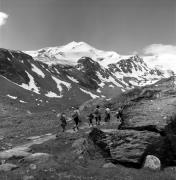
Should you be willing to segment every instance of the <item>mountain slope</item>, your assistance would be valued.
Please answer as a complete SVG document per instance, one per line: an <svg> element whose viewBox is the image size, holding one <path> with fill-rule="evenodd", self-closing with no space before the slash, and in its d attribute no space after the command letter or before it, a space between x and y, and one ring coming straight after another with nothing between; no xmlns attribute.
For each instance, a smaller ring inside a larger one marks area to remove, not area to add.
<svg viewBox="0 0 176 180"><path fill-rule="evenodd" d="M30 104L34 107L40 108L46 106L52 108L51 104L52 104L59 109L65 109L68 105L72 106L80 104L89 99L102 97L106 98L110 98L115 96L122 91L135 87L153 83L166 76L164 73L156 69L150 69L147 65L139 56L123 57L113 52L106 52L98 50L85 43L81 42L80 43L72 42L65 46L50 48L45 48L41 50L33 52L28 52L30 55L23 52L4 49L0 48L0 73L1 77L0 81L6 81L11 90L10 92L1 88L2 94L15 103L18 99L20 93L24 102L23 106Z"/></svg>

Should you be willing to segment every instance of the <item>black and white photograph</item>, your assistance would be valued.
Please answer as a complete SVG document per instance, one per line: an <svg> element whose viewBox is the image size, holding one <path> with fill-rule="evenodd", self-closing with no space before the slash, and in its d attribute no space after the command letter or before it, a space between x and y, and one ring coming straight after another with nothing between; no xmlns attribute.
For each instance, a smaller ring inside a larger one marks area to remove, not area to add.
<svg viewBox="0 0 176 180"><path fill-rule="evenodd" d="M0 180L176 180L176 0L0 0Z"/></svg>

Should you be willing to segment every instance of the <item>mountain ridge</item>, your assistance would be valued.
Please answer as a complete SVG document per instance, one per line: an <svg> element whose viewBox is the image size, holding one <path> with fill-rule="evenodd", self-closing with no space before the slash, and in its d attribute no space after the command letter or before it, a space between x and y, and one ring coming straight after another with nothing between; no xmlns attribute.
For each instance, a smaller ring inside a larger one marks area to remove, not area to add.
<svg viewBox="0 0 176 180"><path fill-rule="evenodd" d="M46 50L40 50L38 55L33 57L25 52L19 51L9 50L1 48L0 51L0 60L1 64L0 69L0 75L1 75L11 82L11 88L17 89L20 92L14 91L8 92L4 92L1 94L9 95L8 98L12 97L17 97L24 88L25 92L23 98L22 96L23 101L28 102L34 101L33 105L37 107L52 103L57 104L59 103L62 106L71 106L75 104L80 104L92 98L111 98L121 92L135 87L147 85L154 83L159 80L166 77L168 75L159 70L150 68L143 60L142 58L137 55L133 56L125 57L121 59L114 58L117 54L110 52L104 54L104 52L96 49L85 43L81 42L80 43L72 42L65 46L59 47L66 50L63 54L57 49L50 48L47 52L53 52L59 56L70 55L64 59L64 63L60 60L56 59L53 54L46 54ZM86 55L88 49L88 53L93 53L97 59L87 56ZM111 53L112 58L105 64L104 62ZM76 53L71 60L66 58ZM104 60L98 57L98 53L104 57ZM15 101L19 98L13 99L11 98L11 101ZM35 99L40 99L40 103ZM25 93L27 89L29 93ZM79 59L75 58L81 56ZM21 87L17 88L15 86Z"/></svg>

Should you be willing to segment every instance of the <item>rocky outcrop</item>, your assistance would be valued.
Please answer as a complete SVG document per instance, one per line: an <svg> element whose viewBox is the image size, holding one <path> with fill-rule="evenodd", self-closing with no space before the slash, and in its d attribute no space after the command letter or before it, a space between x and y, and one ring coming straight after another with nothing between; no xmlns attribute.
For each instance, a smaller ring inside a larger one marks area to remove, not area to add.
<svg viewBox="0 0 176 180"><path fill-rule="evenodd" d="M102 152L104 156L105 157L112 160L114 162L118 162L122 164L129 165L133 164L135 166L142 166L143 156L145 154L147 147L153 143L158 139L159 136L160 135L154 132L140 131L130 130L122 130L111 133L106 133L96 128L95 127L89 135L89 138L93 141L95 145L102 149Z"/></svg>
<svg viewBox="0 0 176 180"><path fill-rule="evenodd" d="M158 85L154 86L153 84L153 86L144 88L139 91L139 95L138 96L133 98L128 104L123 110L123 116L124 122L122 127L121 125L121 129L122 129L145 130L155 132L157 132L161 134L166 134L166 130L167 126L171 123L171 117L175 112L176 99L174 98L173 97L172 93L175 93L174 89L169 89L170 84L168 87L158 87Z"/></svg>
<svg viewBox="0 0 176 180"><path fill-rule="evenodd" d="M25 150L19 148L15 148L13 149L12 149L0 152L0 160L15 159L21 159L32 154L29 152L30 150L30 148L26 148Z"/></svg>
<svg viewBox="0 0 176 180"><path fill-rule="evenodd" d="M111 108L115 110L120 106L123 108L122 115L121 123L117 130L109 133L105 131L97 129L93 129L91 133L90 132L89 137L94 143L94 144L100 148L104 157L109 159L113 162L117 162L123 164L127 166L138 167L142 167L146 157L150 155L157 157L160 161L162 168L169 166L175 166L176 162L176 117L175 113L176 99L176 94L175 89L170 85L174 82L170 79L167 81L162 81L157 83L157 84L141 88L134 89L128 92L125 92L123 96L120 97L108 102ZM153 162L155 166L155 162L151 161L151 165Z"/></svg>
<svg viewBox="0 0 176 180"><path fill-rule="evenodd" d="M112 159L113 159L124 164L142 164L143 156L148 146L153 144L159 136L160 135L154 132L143 131L127 130L122 130L124 131L119 131L111 135L110 136L110 152Z"/></svg>

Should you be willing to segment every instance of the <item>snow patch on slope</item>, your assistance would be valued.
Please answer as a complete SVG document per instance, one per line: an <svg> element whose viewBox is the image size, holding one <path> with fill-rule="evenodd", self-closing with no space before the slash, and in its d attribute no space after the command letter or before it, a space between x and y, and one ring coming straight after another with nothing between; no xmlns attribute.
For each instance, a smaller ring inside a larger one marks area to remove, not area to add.
<svg viewBox="0 0 176 180"><path fill-rule="evenodd" d="M43 78L45 77L45 75L38 67L33 64L31 64L32 66L32 71L33 71L37 74Z"/></svg>
<svg viewBox="0 0 176 180"><path fill-rule="evenodd" d="M71 84L67 82L61 80L53 76L51 76L52 78L56 83L58 90L59 88L60 93L61 93L63 89L62 86L62 85L66 86L68 90L71 88Z"/></svg>
<svg viewBox="0 0 176 180"><path fill-rule="evenodd" d="M70 80L76 83L79 83L79 81L73 77L67 76Z"/></svg>
<svg viewBox="0 0 176 180"><path fill-rule="evenodd" d="M50 91L46 93L45 96L52 98L61 98L63 96L59 96L55 93Z"/></svg>
<svg viewBox="0 0 176 180"><path fill-rule="evenodd" d="M39 89L36 85L33 77L26 71L25 71L27 74L29 78L30 79L28 84L24 84L24 83L21 85L20 86L25 89L32 91L38 94L40 94L39 91Z"/></svg>
<svg viewBox="0 0 176 180"><path fill-rule="evenodd" d="M101 81L102 82L98 85L102 87L106 84L104 84L105 82L108 83L112 83L118 87L124 88L123 87L123 86L116 81L113 77L109 76L108 78L104 78L98 71L97 74L98 77Z"/></svg>
<svg viewBox="0 0 176 180"><path fill-rule="evenodd" d="M81 88L80 89L81 91L91 96L93 99L98 98L100 97L92 93Z"/></svg>
<svg viewBox="0 0 176 180"><path fill-rule="evenodd" d="M9 95L8 93L6 96L12 99L17 99L17 97Z"/></svg>
<svg viewBox="0 0 176 180"><path fill-rule="evenodd" d="M19 100L20 103L28 103L22 100Z"/></svg>

